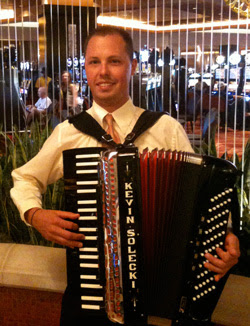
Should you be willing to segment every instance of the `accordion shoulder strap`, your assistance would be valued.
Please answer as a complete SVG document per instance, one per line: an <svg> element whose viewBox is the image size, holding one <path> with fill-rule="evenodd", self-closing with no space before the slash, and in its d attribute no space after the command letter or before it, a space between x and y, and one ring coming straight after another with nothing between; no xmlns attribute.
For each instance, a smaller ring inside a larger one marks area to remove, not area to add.
<svg viewBox="0 0 250 326"><path fill-rule="evenodd" d="M162 115L167 114L166 112L160 112L144 111L139 118L136 123L131 133L126 136L125 140L124 145L127 145L134 142L135 139L137 138L144 132L155 124L159 119Z"/></svg>
<svg viewBox="0 0 250 326"><path fill-rule="evenodd" d="M114 147L118 145L113 141L112 137L108 134L106 132L93 117L88 114L88 113L84 111L79 114L69 118L69 123L73 124L75 128L88 135L92 136L100 142L107 144ZM125 140L124 145L127 145L134 142L134 140L142 134L142 133L155 124L158 119L167 112L158 112L144 111L139 118L136 123L131 133L126 136Z"/></svg>

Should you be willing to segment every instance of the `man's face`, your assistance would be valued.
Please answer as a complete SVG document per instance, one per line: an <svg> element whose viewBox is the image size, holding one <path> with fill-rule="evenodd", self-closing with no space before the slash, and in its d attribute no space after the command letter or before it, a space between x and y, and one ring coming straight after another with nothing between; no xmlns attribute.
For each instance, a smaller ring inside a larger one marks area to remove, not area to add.
<svg viewBox="0 0 250 326"><path fill-rule="evenodd" d="M129 98L129 86L131 75L133 75L135 71L137 63L135 59L131 62L125 48L125 43L121 36L114 34L116 35L100 36L95 36L90 39L87 47L85 59L85 65L88 82L94 99L98 104L110 112L112 112L124 104Z"/></svg>
<svg viewBox="0 0 250 326"><path fill-rule="evenodd" d="M44 96L44 92L40 87L38 90L38 96L41 98L45 97Z"/></svg>

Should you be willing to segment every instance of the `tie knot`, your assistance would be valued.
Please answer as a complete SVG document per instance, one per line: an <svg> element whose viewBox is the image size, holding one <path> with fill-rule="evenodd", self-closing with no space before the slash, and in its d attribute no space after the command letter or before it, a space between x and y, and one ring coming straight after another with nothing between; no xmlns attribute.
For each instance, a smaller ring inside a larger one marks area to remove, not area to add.
<svg viewBox="0 0 250 326"><path fill-rule="evenodd" d="M104 119L108 125L109 126L113 126L113 123L114 119L112 115L113 114L107 114L104 118Z"/></svg>

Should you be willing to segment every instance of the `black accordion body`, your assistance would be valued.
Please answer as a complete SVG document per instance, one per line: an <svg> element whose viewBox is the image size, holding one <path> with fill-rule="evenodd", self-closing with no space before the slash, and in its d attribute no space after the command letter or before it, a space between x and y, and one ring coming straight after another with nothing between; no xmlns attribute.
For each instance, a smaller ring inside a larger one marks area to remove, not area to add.
<svg viewBox="0 0 250 326"><path fill-rule="evenodd" d="M79 213L79 231L86 235L81 249L67 249L67 269L68 283L79 295L79 305L86 314L106 314L111 321L128 325L146 325L148 316L156 316L176 320L187 317L196 320L206 320L210 318L212 311L222 289L214 279L214 274L204 268L205 256L206 251L216 256L216 247L223 247L230 213L233 209L234 186L237 178L237 169L230 162L212 157L183 152L159 150L147 151L139 154L136 147L122 147L112 150L101 148L83 148L63 151L64 162L65 194L66 210Z"/></svg>

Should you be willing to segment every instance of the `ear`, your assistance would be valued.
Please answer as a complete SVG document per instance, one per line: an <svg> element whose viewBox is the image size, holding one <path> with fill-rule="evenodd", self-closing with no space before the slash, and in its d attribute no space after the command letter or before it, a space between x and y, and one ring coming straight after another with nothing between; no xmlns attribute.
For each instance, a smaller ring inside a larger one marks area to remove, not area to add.
<svg viewBox="0 0 250 326"><path fill-rule="evenodd" d="M137 60L135 59L133 59L131 69L131 75L132 77L135 73L137 65Z"/></svg>

